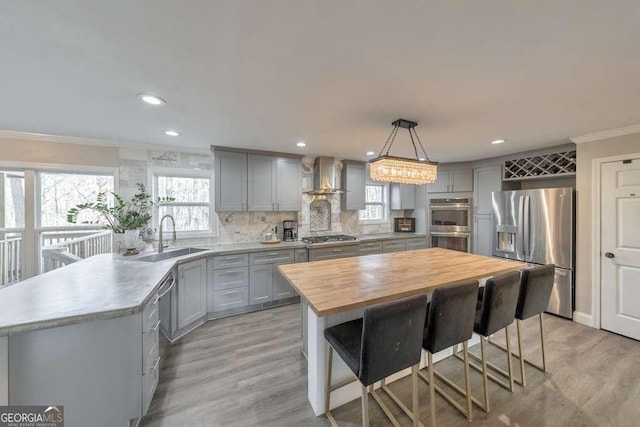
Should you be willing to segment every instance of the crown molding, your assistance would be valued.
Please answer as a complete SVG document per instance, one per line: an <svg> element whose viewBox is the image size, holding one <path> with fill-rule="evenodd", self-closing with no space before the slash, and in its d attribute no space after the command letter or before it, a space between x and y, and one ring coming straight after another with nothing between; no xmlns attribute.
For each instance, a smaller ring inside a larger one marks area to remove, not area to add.
<svg viewBox="0 0 640 427"><path fill-rule="evenodd" d="M186 153L210 154L209 148L185 147L181 147L169 145L135 142L129 142L106 139L78 137L57 135L42 134L16 131L0 130L0 139L13 139L72 144L96 146L111 147L125 149L134 149L160 151L174 151Z"/></svg>
<svg viewBox="0 0 640 427"><path fill-rule="evenodd" d="M608 130L585 135L570 138L571 141L577 144L601 140L616 137L637 133L640 133L640 124L630 126Z"/></svg>

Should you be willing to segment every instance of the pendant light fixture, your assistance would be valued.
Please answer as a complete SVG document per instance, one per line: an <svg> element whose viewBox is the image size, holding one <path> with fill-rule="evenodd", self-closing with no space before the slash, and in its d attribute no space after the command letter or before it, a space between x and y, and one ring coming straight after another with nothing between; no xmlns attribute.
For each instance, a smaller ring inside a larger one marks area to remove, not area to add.
<svg viewBox="0 0 640 427"><path fill-rule="evenodd" d="M403 119L397 119L392 124L394 127L385 144L377 157L369 161L370 165L370 176L372 180L377 181L396 183L420 185L434 182L437 178L437 162L430 161L428 156L419 138L415 129L418 123ZM408 130L416 157L415 159L409 158L399 157L388 155L396 137L400 127ZM416 140L421 150L423 156L419 156Z"/></svg>

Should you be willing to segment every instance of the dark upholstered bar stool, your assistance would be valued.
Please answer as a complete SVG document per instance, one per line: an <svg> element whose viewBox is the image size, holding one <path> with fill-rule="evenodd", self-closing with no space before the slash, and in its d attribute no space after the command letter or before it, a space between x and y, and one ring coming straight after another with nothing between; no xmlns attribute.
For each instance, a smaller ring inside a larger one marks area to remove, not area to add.
<svg viewBox="0 0 640 427"><path fill-rule="evenodd" d="M325 329L324 334L328 344L325 409L327 417L333 426L338 426L330 411L330 392L351 382L342 383L332 388L331 383L331 373L333 350L337 353L356 376L362 387L362 413L364 426L369 426L368 397L369 391L395 426L400 425L371 386L376 382L383 380L390 375L408 368L412 368L413 400L413 412L401 407L413 421L414 426L420 425L418 414L417 376L421 355L421 347L427 303L427 296L423 294L387 303L379 304L365 309L363 318L347 322Z"/></svg>
<svg viewBox="0 0 640 427"><path fill-rule="evenodd" d="M546 373L546 362L545 355L543 321L542 313L547 309L554 282L555 272L555 266L551 264L535 267L530 269L522 270L521 275L518 303L515 316L516 320L518 344L518 354L511 353L519 358L520 366L520 379L514 377L514 381L523 386L526 386L525 367L525 362L530 365ZM525 358L522 352L521 327L521 322L537 315L539 316L540 335L542 355L542 364L541 366ZM488 342L506 351L507 348L491 341Z"/></svg>
<svg viewBox="0 0 640 427"><path fill-rule="evenodd" d="M482 362L481 368L471 362L470 366L483 374L484 404L474 398L473 402L487 412L490 411L488 388L488 377L509 390L513 392L513 377L510 344L507 338L507 358L508 370L506 374L509 380L508 385L488 372L488 365L486 351L486 344L489 336L503 329L508 338L508 327L514 322L518 300L520 284L520 272L511 272L488 279L482 292L482 300L478 302L475 313L474 332L480 335L481 357L476 356L473 352L469 352L470 356Z"/></svg>
<svg viewBox="0 0 640 427"><path fill-rule="evenodd" d="M467 348L467 342L472 336L473 332L475 308L479 285L477 281L472 281L463 284L446 286L435 290L428 306L422 346L427 351L428 371L428 379L421 371L418 375L429 384L430 392L430 408L432 425L436 425L435 395L436 391L470 420L472 419L472 407ZM435 371L432 354L463 343L465 370L465 391L448 379ZM435 384L434 375L456 390L467 398L466 409Z"/></svg>

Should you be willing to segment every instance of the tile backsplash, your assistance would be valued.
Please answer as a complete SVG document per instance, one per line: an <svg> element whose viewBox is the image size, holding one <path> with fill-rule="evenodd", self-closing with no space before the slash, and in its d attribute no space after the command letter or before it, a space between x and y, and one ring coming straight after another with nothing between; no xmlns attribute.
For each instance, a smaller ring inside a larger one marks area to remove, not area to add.
<svg viewBox="0 0 640 427"><path fill-rule="evenodd" d="M393 218L403 216L405 211L391 211L387 223L365 224L359 222L357 211L341 211L339 194L323 196L330 205L323 214L328 216L323 220L328 222L317 229L330 224L330 230L315 231L311 224L312 218L310 207L315 196L302 193L302 210L297 212L212 212L217 237L196 239L191 243L231 243L253 241L259 241L264 233L277 226L281 236L282 220L298 220L299 237L314 235L331 234L352 234L352 235L389 232L393 231ZM169 156L162 152L138 150L121 150L119 169L119 193L128 199L136 192L136 183L143 182L150 189L152 185L149 171L154 167L210 170L214 168L213 154L198 154L174 152ZM303 161L302 192L313 190L313 158L304 157ZM338 160L335 167L339 176L341 172L341 164Z"/></svg>

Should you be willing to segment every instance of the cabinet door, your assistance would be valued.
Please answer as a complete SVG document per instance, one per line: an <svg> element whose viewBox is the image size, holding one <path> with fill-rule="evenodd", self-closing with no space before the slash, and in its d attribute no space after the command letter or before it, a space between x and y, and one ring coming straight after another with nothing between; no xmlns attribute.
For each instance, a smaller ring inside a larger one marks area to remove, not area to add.
<svg viewBox="0 0 640 427"><path fill-rule="evenodd" d="M483 215L481 216L474 216L473 239L473 253L480 255L492 256L493 248L493 244L492 215Z"/></svg>
<svg viewBox="0 0 640 427"><path fill-rule="evenodd" d="M248 155L248 211L259 211L263 212L276 210L276 159L270 156L254 155Z"/></svg>
<svg viewBox="0 0 640 427"><path fill-rule="evenodd" d="M277 158L276 201L276 210L281 211L297 211L301 210L301 187L302 173L301 160L292 158Z"/></svg>
<svg viewBox="0 0 640 427"><path fill-rule="evenodd" d="M346 211L361 210L365 208L365 195L366 173L366 165L363 163L359 163L343 162L342 189L346 191L342 195L341 209Z"/></svg>
<svg viewBox="0 0 640 427"><path fill-rule="evenodd" d="M287 281L282 274L278 269L276 265L273 265L272 272L273 275L272 280L272 296L273 300L278 300L283 299L290 298L296 295L294 289Z"/></svg>
<svg viewBox="0 0 640 427"><path fill-rule="evenodd" d="M259 304L271 301L272 299L272 283L273 279L272 266L271 264L267 264L263 265L250 266L249 304Z"/></svg>
<svg viewBox="0 0 640 427"><path fill-rule="evenodd" d="M177 310L178 330L205 316L206 312L206 260L203 259L179 265L178 267Z"/></svg>
<svg viewBox="0 0 640 427"><path fill-rule="evenodd" d="M414 196L415 187L414 185L406 184L390 184L390 209L397 210L414 209L415 203L415 194Z"/></svg>
<svg viewBox="0 0 640 427"><path fill-rule="evenodd" d="M499 165L474 169L474 196L473 200L474 208L474 214L479 215L492 215L492 192L501 190L501 166Z"/></svg>
<svg viewBox="0 0 640 427"><path fill-rule="evenodd" d="M447 171L438 171L438 175L436 181L428 185L428 193L441 193L449 191L450 177L450 173Z"/></svg>
<svg viewBox="0 0 640 427"><path fill-rule="evenodd" d="M450 192L473 192L473 171L470 169L463 169L461 170L455 170L450 173Z"/></svg>
<svg viewBox="0 0 640 427"><path fill-rule="evenodd" d="M247 208L247 155L242 153L215 151L214 155L215 159L215 211L245 211Z"/></svg>

